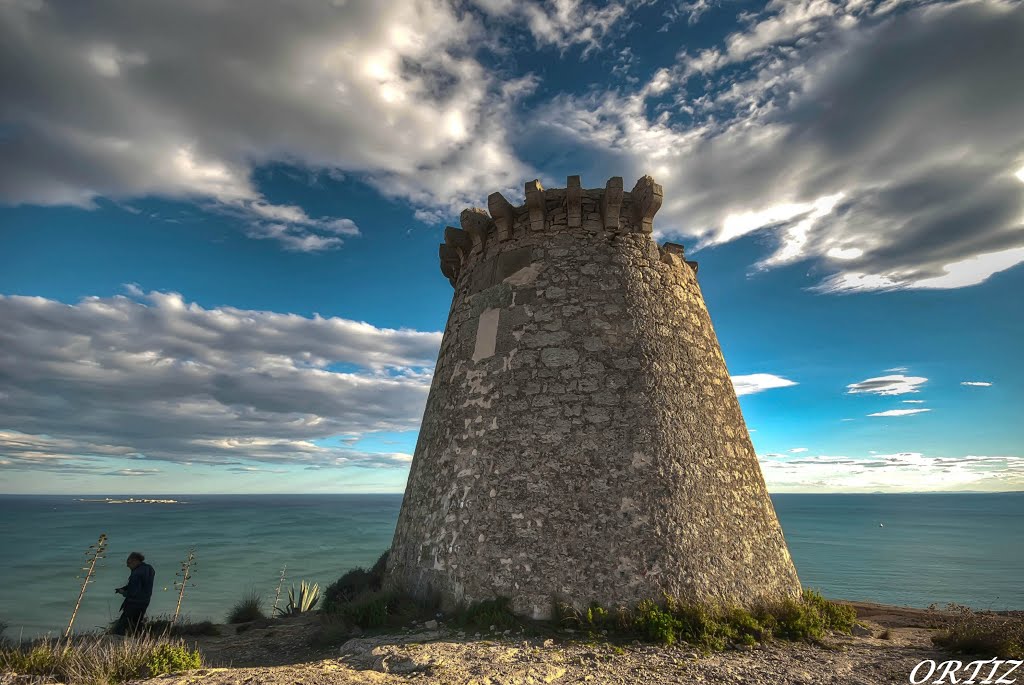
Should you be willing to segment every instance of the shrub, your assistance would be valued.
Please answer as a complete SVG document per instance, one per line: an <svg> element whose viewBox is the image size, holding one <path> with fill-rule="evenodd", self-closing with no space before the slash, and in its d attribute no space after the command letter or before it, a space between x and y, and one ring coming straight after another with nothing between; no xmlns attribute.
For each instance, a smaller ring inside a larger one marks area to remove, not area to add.
<svg viewBox="0 0 1024 685"><path fill-rule="evenodd" d="M342 605L338 611L342 617L354 625L364 629L376 629L388 625L390 616L394 614L394 606L398 598L391 593L377 592L368 592Z"/></svg>
<svg viewBox="0 0 1024 685"><path fill-rule="evenodd" d="M248 591L232 608L227 617L227 623L243 623L265 619L266 617L263 612L262 598L254 588Z"/></svg>
<svg viewBox="0 0 1024 685"><path fill-rule="evenodd" d="M852 629L856 622L856 610L850 605L829 601L816 591L812 589L803 590L803 601L811 605L822 615L826 629L841 632L849 633Z"/></svg>
<svg viewBox="0 0 1024 685"><path fill-rule="evenodd" d="M198 651L187 648L184 643L144 635L120 640L113 640L100 636L92 636L55 640L48 638L20 645L0 647L0 670L32 676L37 680L102 685L202 667L202 658Z"/></svg>
<svg viewBox="0 0 1024 685"><path fill-rule="evenodd" d="M337 614L321 614L319 625L310 638L311 644L315 647L321 648L339 645L353 636L352 624Z"/></svg>
<svg viewBox="0 0 1024 685"><path fill-rule="evenodd" d="M152 677L181 671L199 669L202 665L202 659L198 650L189 650L185 645L162 643L151 651L144 665L148 676Z"/></svg>
<svg viewBox="0 0 1024 685"><path fill-rule="evenodd" d="M402 593L381 591L373 591L360 595L351 601L339 605L333 616L339 617L349 625L353 625L365 630L371 630L406 625L415 620L426 620L434 617L438 607L437 600L421 600Z"/></svg>
<svg viewBox="0 0 1024 685"><path fill-rule="evenodd" d="M794 641L807 640L818 640L823 637L826 629L826 620L816 606L805 601L787 599L779 603L758 610L761 618L773 635L782 639Z"/></svg>
<svg viewBox="0 0 1024 685"><path fill-rule="evenodd" d="M978 613L967 610L961 612L944 630L931 638L935 644L950 651L1006 659L1024 659L1024 617L1006 617L985 613Z"/></svg>
<svg viewBox="0 0 1024 685"><path fill-rule="evenodd" d="M330 613L338 611L341 605L352 601L361 595L381 590L379 586L374 586L370 572L362 568L355 568L345 573L336 581L327 587L324 594L323 611Z"/></svg>
<svg viewBox="0 0 1024 685"><path fill-rule="evenodd" d="M220 635L220 630L215 624L208 620L193 622L188 616L179 616L172 626L172 616L164 614L145 621L144 631L152 636L173 637L214 636Z"/></svg>
<svg viewBox="0 0 1024 685"><path fill-rule="evenodd" d="M384 573L389 553L385 552L375 563L370 570L359 568L352 569L344 574L324 591L323 611L330 613L338 610L342 604L353 601L357 597L368 593L381 591L383 585Z"/></svg>
<svg viewBox="0 0 1024 685"><path fill-rule="evenodd" d="M678 630L678 624L673 615L669 612L650 600L643 600L636 606L636 618L634 624L640 633L650 641L671 645L675 643Z"/></svg>
<svg viewBox="0 0 1024 685"><path fill-rule="evenodd" d="M512 611L509 598L501 597L491 600L487 600L470 604L457 611L454 617L454 622L467 628L474 628L480 630L486 630L493 626L499 630L511 629L522 624Z"/></svg>

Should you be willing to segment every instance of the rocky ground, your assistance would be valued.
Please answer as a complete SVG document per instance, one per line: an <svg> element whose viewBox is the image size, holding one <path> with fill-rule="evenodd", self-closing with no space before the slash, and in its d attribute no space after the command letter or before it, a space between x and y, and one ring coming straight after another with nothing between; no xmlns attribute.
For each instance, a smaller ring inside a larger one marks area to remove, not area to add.
<svg viewBox="0 0 1024 685"><path fill-rule="evenodd" d="M434 629L424 627L399 634L338 638L338 645L327 646L316 617L280 622L235 634L201 638L198 643L212 667L195 672L152 679L150 685L286 685L398 683L497 685L541 683L641 683L645 685L688 683L739 683L773 685L824 683L865 684L907 683L911 669L921 660L950 658L933 648L930 638L938 621L935 612L870 604L855 604L865 629L852 636L835 635L822 645L779 643L703 656L683 645L671 648L637 644L588 644L583 640L511 634L467 635L441 626Z"/></svg>

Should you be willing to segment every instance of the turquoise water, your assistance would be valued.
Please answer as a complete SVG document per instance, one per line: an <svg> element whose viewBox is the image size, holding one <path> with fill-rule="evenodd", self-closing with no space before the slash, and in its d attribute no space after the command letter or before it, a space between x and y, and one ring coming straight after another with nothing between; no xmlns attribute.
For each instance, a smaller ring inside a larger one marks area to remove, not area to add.
<svg viewBox="0 0 1024 685"><path fill-rule="evenodd" d="M172 496L186 505L78 503L73 497L0 496L0 547L3 551L4 582L0 584L0 620L9 623L8 636L33 635L61 629L68 621L79 586L76 576L86 548L103 532L110 538L109 552L85 598L75 626L82 631L104 625L116 615L120 598L112 591L128 578L123 560L132 549L142 551L158 573L150 615L173 612L175 602L174 575L191 545L196 547L195 586L187 589L183 608L194 619L223 620L230 605L252 586L271 602L281 568L287 563L289 580L307 579L325 586L350 567L370 564L389 546L401 502L401 495L268 495L260 496ZM772 497L803 584L823 591L827 596L925 607L931 603L957 602L979 608L1024 610L1024 493L995 494L833 495L776 495Z"/></svg>

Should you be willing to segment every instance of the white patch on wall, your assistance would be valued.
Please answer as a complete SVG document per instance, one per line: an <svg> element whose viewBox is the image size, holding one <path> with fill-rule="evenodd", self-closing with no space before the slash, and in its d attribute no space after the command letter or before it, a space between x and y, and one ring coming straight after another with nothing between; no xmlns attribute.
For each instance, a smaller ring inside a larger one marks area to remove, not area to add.
<svg viewBox="0 0 1024 685"><path fill-rule="evenodd" d="M539 274L542 268L543 264L539 262L536 262L520 269L504 279L504 283L515 286L526 285L533 282Z"/></svg>
<svg viewBox="0 0 1024 685"><path fill-rule="evenodd" d="M474 352L472 361L476 362L494 355L495 351L500 309L487 309L480 314Z"/></svg>

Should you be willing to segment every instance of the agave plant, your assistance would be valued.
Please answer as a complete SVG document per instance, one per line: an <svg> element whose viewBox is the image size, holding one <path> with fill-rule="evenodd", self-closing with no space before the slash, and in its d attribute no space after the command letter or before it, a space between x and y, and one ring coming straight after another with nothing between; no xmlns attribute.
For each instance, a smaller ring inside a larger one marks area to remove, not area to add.
<svg viewBox="0 0 1024 685"><path fill-rule="evenodd" d="M298 592L293 584L289 589L287 605L282 609L278 609L278 613L285 615L301 613L312 610L318 602L320 594L319 586L317 583L309 584L306 580L301 580Z"/></svg>

